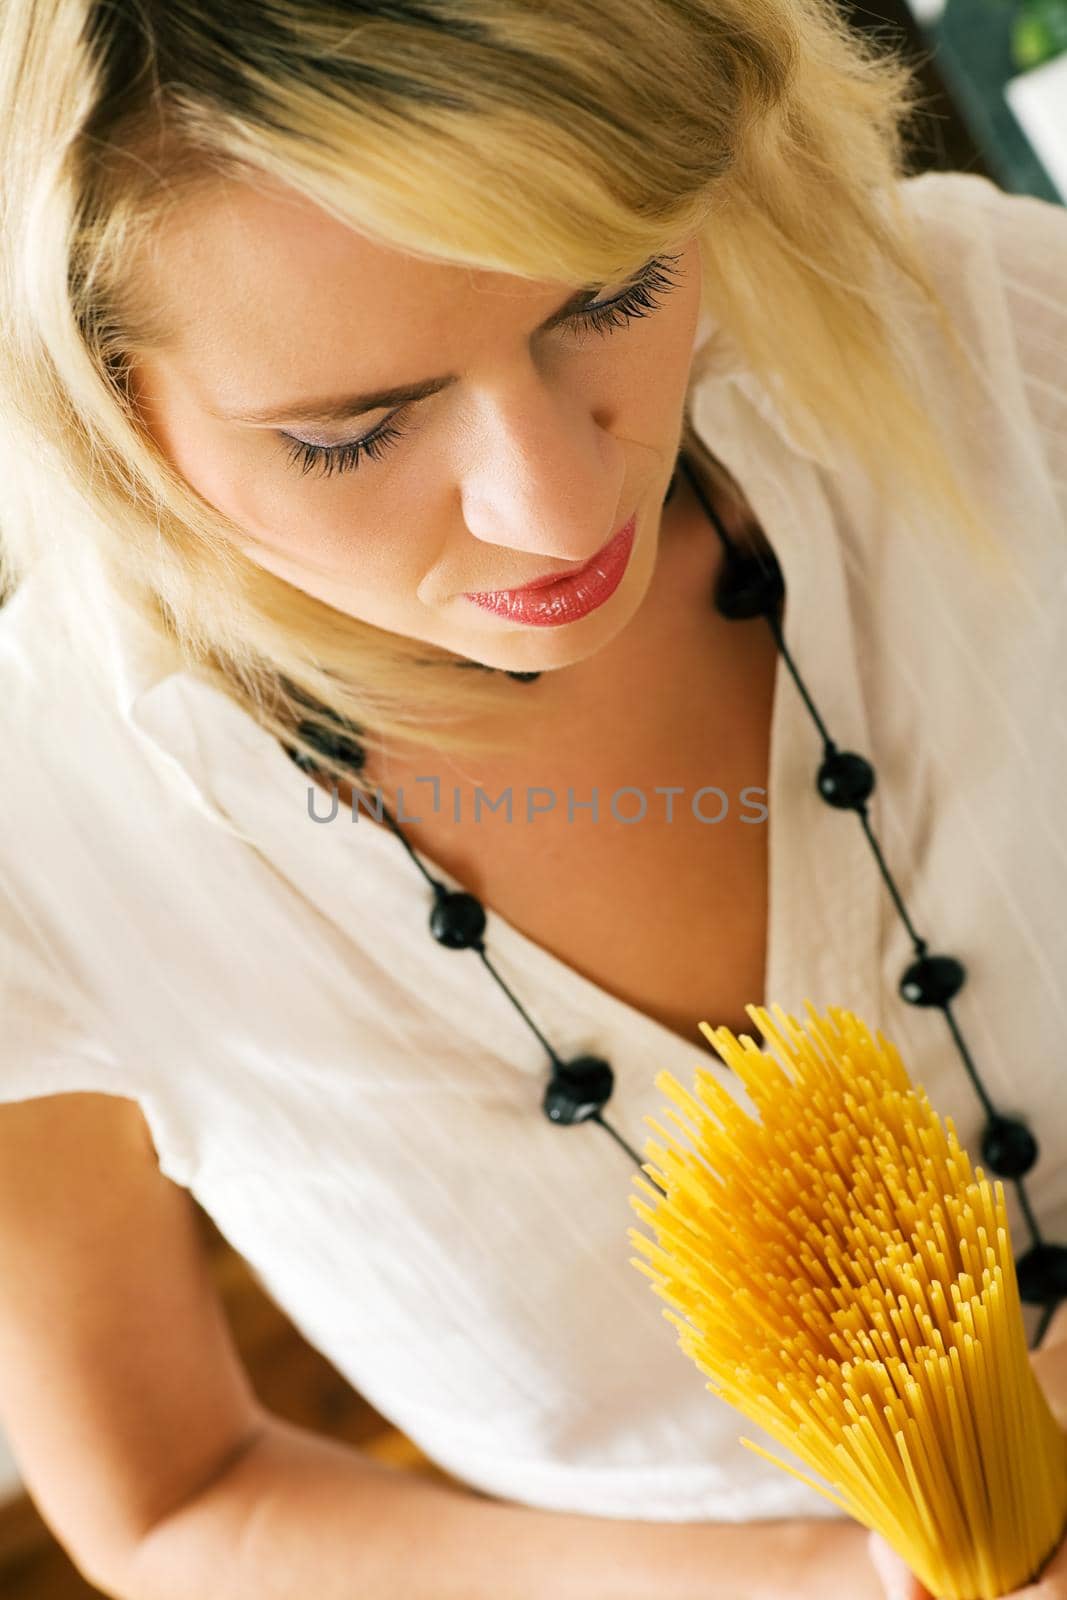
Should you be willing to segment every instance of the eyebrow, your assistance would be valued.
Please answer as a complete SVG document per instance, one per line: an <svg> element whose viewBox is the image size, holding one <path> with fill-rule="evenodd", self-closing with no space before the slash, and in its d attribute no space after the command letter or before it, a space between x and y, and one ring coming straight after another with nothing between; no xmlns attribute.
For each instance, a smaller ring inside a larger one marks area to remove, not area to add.
<svg viewBox="0 0 1067 1600"><path fill-rule="evenodd" d="M359 394L293 400L289 403L250 410L216 410L208 407L209 412L222 420L250 425L273 423L332 423L348 421L370 411L413 403L430 397L460 381L455 373L388 388ZM601 291L602 285L584 287L573 294L534 331L540 333L548 332L585 307Z"/></svg>

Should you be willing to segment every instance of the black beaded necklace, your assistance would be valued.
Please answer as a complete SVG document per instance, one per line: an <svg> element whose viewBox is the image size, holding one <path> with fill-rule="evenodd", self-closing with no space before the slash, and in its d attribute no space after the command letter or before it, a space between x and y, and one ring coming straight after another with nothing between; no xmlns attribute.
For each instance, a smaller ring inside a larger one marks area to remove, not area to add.
<svg viewBox="0 0 1067 1600"><path fill-rule="evenodd" d="M869 824L867 802L875 786L875 769L861 753L839 750L815 706L784 641L779 618L786 588L779 563L769 546L747 550L733 540L682 451L665 497L667 505L676 487L678 468L683 469L725 549L725 558L713 589L713 604L724 618L741 622L763 616L822 741L822 758L815 778L818 794L832 808L856 813L893 902L911 938L915 956L900 976L897 993L911 1005L941 1010L987 1120L981 1139L981 1157L990 1171L1013 1183L1032 1243L1016 1264L1021 1300L1046 1307L1033 1342L1040 1342L1058 1303L1067 1296L1067 1246L1044 1240L1022 1181L1039 1157L1036 1137L1022 1121L999 1112L987 1092L950 1008L966 979L966 968L952 954L930 954L928 942L917 934ZM543 1114L558 1127L593 1122L608 1132L640 1169L643 1159L602 1114L615 1086L611 1063L591 1054L564 1060L552 1047L491 962L485 945L486 911L476 895L451 889L428 871L379 795L376 812L395 834L433 892L428 931L447 950L473 950L547 1052L551 1070L542 1101ZM330 735L310 720L299 724L299 735L358 775L367 760L356 727L320 706L316 709L342 730ZM305 771L316 770L299 751L284 744L288 756ZM541 673L510 671L506 675L522 683L536 680ZM458 665L489 671L498 670L473 661Z"/></svg>

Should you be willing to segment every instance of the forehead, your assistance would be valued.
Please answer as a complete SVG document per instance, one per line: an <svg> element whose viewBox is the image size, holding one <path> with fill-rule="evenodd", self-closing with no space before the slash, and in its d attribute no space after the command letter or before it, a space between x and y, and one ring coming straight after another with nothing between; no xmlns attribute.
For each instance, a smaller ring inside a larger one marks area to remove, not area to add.
<svg viewBox="0 0 1067 1600"><path fill-rule="evenodd" d="M147 265L150 293L161 306L173 335L160 355L180 366L219 367L239 362L241 393L278 378L279 370L315 371L320 379L342 364L351 378L351 357L361 350L392 378L421 369L428 340L448 359L445 344L450 327L466 339L488 317L514 318L522 302L540 293L527 279L450 263L430 262L362 235L295 191L269 185L229 182L195 194L162 223Z"/></svg>

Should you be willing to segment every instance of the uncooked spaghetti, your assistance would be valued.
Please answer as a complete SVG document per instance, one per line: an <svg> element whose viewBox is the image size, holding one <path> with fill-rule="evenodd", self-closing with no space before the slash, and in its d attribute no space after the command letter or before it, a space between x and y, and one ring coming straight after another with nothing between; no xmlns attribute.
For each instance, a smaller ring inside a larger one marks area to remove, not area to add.
<svg viewBox="0 0 1067 1600"><path fill-rule="evenodd" d="M640 1176L629 1203L656 1232L656 1243L634 1227L627 1234L647 1260L631 1258L671 1307L664 1315L679 1331L679 1345L711 1380L707 1387L754 1421L824 1479L817 1482L743 1436L740 1442L798 1478L889 1541L931 1593L946 1600L992 1600L1032 1581L1062 1537L1067 1516L1067 1446L1029 1361L1001 1183L972 1168L949 1116L941 1122L892 1043L837 1006L821 1018L806 1000L807 1028L779 1008L745 1007L764 1037L778 1047L788 1071L748 1036L700 1025L721 1058L736 1071L761 1119L755 1122L707 1070L698 1070L692 1095L664 1070L653 1080L689 1120L664 1110L692 1148L650 1116L645 1169L657 1187Z"/></svg>

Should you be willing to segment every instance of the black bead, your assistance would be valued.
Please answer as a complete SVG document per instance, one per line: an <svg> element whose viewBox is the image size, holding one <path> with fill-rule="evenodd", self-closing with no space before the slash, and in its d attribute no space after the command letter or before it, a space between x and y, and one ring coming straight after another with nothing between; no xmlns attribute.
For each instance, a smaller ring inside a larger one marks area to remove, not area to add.
<svg viewBox="0 0 1067 1600"><path fill-rule="evenodd" d="M966 970L955 958L945 955L924 956L907 967L900 980L898 988L901 997L910 1004L927 1007L942 1005L953 998L961 989L966 978Z"/></svg>
<svg viewBox="0 0 1067 1600"><path fill-rule="evenodd" d="M729 620L745 620L774 613L785 596L784 578L775 554L770 550L761 554L753 554L734 549L727 552L726 559L715 583L713 598L716 609Z"/></svg>
<svg viewBox="0 0 1067 1600"><path fill-rule="evenodd" d="M1067 1298L1067 1246L1045 1243L1034 1246L1016 1261L1016 1272L1021 1300L1029 1303L1043 1304L1050 1301Z"/></svg>
<svg viewBox="0 0 1067 1600"><path fill-rule="evenodd" d="M818 771L816 782L817 791L828 804L839 809L861 809L874 789L876 780L873 765L857 752L833 750L824 759Z"/></svg>
<svg viewBox="0 0 1067 1600"><path fill-rule="evenodd" d="M1032 1132L1021 1122L1012 1118L996 1116L990 1120L982 1136L981 1151L983 1159L997 1175L1009 1178L1021 1177L1033 1168L1038 1156L1038 1144Z"/></svg>
<svg viewBox="0 0 1067 1600"><path fill-rule="evenodd" d="M486 926L486 915L481 902L474 896L464 892L441 891L438 895L430 914L430 930L436 940L450 949L465 949L479 946Z"/></svg>
<svg viewBox="0 0 1067 1600"><path fill-rule="evenodd" d="M327 730L312 722L303 721L298 724L297 732L310 744L322 753L353 770L361 770L367 761L365 751L357 741L339 729L335 732ZM313 764L298 753L293 758L306 769ZM349 724L353 731L355 725Z"/></svg>
<svg viewBox="0 0 1067 1600"><path fill-rule="evenodd" d="M561 1125L571 1125L585 1121L604 1106L610 1098L614 1083L614 1073L608 1062L594 1056L582 1056L565 1063L555 1071L546 1088L543 1100L543 1110L549 1120Z"/></svg>
<svg viewBox="0 0 1067 1600"><path fill-rule="evenodd" d="M509 677L519 681L531 681L535 680L541 675L539 671L531 671L527 672L521 671L509 671L506 673Z"/></svg>

